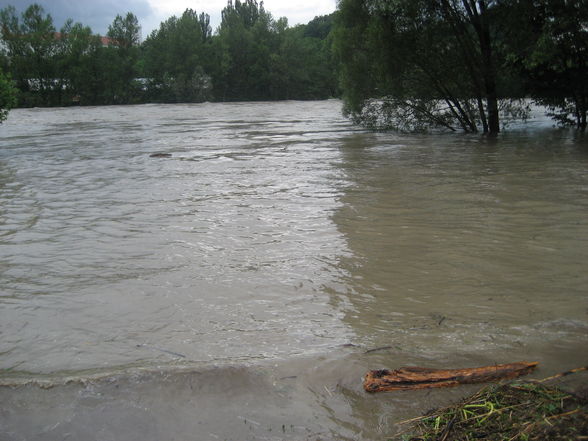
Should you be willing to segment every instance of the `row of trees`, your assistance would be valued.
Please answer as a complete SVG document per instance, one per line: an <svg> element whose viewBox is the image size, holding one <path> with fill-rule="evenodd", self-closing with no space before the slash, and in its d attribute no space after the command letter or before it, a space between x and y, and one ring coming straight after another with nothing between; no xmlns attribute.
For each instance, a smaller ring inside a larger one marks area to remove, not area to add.
<svg viewBox="0 0 588 441"><path fill-rule="evenodd" d="M0 28L3 46L0 68L11 75L19 91L18 98L20 106L42 106L79 104L120 104L144 102L183 102L288 99L321 99L337 95L337 81L329 36L333 16L319 17L307 25L289 27L286 18L275 20L257 0L229 1L222 13L222 21L216 33L212 32L209 15L188 9L179 17L174 16L165 21L141 43L139 22L132 13L116 17L108 29L106 38L94 34L90 28L70 20L57 32L52 19L39 5L33 4L19 16L13 6L0 10Z"/></svg>
<svg viewBox="0 0 588 441"><path fill-rule="evenodd" d="M0 25L3 47L2 57L0 61L2 70L9 73L19 92L17 96L19 106L40 106L63 105L79 102L86 104L101 104L128 103L134 101L139 50L139 26L136 17L130 13L125 17L118 16L109 27L107 40L93 34L90 28L69 19L57 33L52 19L38 4L32 4L19 17L12 6L0 11Z"/></svg>
<svg viewBox="0 0 588 441"><path fill-rule="evenodd" d="M336 50L342 62L342 81L346 110L356 121L369 126L395 128L401 130L419 130L435 127L472 132L498 133L502 120L524 117L528 108L524 97L533 97L537 103L547 106L552 116L561 123L585 130L588 105L588 2L584 0L340 0L336 31Z"/></svg>
<svg viewBox="0 0 588 441"><path fill-rule="evenodd" d="M507 121L527 115L529 98L546 107L557 122L586 130L588 105L588 0L340 0L335 14L316 18L308 24L289 27L286 18L276 20L255 0L228 0L219 28L213 34L208 15L188 9L179 17L171 17L141 43L139 23L133 13L117 17L109 27L106 39L93 34L89 27L69 20L58 33L50 16L39 5L32 5L19 17L11 6L0 11L2 46L0 68L11 75L18 89L19 105L115 104L145 102L182 102L299 99L319 99L343 95L346 111L358 124L409 131L437 128L496 134ZM10 84L1 76L0 84Z"/></svg>

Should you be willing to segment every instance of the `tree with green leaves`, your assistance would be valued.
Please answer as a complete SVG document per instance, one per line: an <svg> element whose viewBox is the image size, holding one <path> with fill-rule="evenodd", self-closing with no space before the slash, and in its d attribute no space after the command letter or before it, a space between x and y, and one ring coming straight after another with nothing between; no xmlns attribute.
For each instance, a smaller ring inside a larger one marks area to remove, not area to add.
<svg viewBox="0 0 588 441"><path fill-rule="evenodd" d="M336 49L342 64L342 83L346 110L356 121L366 125L412 131L440 127L447 129L496 134L500 129L499 98L507 99L499 89L498 70L504 64L496 49L497 43L495 37L498 24L494 17L495 0L342 0L339 4ZM514 115L525 114L525 107L516 105L516 101L510 101L506 108Z"/></svg>
<svg viewBox="0 0 588 441"><path fill-rule="evenodd" d="M125 16L117 15L113 22L108 29L109 46L105 50L102 58L105 62L106 98L109 104L125 104L138 102L140 93L141 85L136 82L138 71L140 33L141 29L137 17L129 11Z"/></svg>
<svg viewBox="0 0 588 441"><path fill-rule="evenodd" d="M210 46L212 35L209 16L205 14L198 14L191 9L186 9L180 18L173 16L161 24L159 29L152 32L143 45L143 52L145 73L150 79L150 97L155 100L166 102L200 102L211 99L211 81L207 72L210 68Z"/></svg>
<svg viewBox="0 0 588 441"><path fill-rule="evenodd" d="M295 99L315 99L331 97L337 95L336 61L333 57L331 31L334 16L317 17L307 25L300 25L290 28L285 18L275 20L264 8L263 3L255 0L235 0L228 2L222 13L222 22L216 34L212 34L209 15L188 9L179 17L170 17L141 44L139 22L133 14L117 15L108 29L106 44L88 27L69 19L57 33L51 18L39 5L32 5L20 16L12 6L0 11L0 25L4 49L0 55L0 66L12 75L19 89L20 105L119 104L143 102L147 100L159 102L180 102Z"/></svg>
<svg viewBox="0 0 588 441"><path fill-rule="evenodd" d="M73 103L86 104L94 104L97 100L97 91L101 86L96 80L96 72L99 68L97 61L101 47L100 38L92 33L90 28L79 23L75 23L69 18L60 30L58 41L58 49L54 59L55 67L55 79L58 83L62 92L61 105Z"/></svg>
<svg viewBox="0 0 588 441"><path fill-rule="evenodd" d="M0 69L0 124L7 118L9 110L14 107L15 107L17 100L16 101L17 90L14 86L9 76L6 76Z"/></svg>
<svg viewBox="0 0 588 441"><path fill-rule="evenodd" d="M32 4L19 17L14 7L10 6L0 11L0 26L6 53L9 60L10 71L18 87L22 92L21 96L27 105L50 105L55 103L54 96L58 87L54 81L55 74L53 60L57 47L56 33L51 15L45 13L44 9L39 4Z"/></svg>
<svg viewBox="0 0 588 441"><path fill-rule="evenodd" d="M317 17L307 24L288 28L286 21L282 27L277 23L279 45L276 53L272 55L271 76L271 99L323 99L337 96L337 82L336 63L332 55L330 33L333 21L333 15Z"/></svg>
<svg viewBox="0 0 588 441"><path fill-rule="evenodd" d="M222 22L212 43L212 54L213 64L210 71L212 78L215 99L223 101L294 99L315 99L332 97L337 93L336 63L331 54L331 41L329 37L332 23L332 17L317 18L310 26L300 25L289 29L286 18L274 20L270 13L265 10L262 2L252 0L238 1L229 1L222 13Z"/></svg>
<svg viewBox="0 0 588 441"><path fill-rule="evenodd" d="M529 94L534 98L535 102L546 107L548 115L563 126L572 126L584 131L587 126L588 98L588 3L584 0L512 0L507 11L503 12L503 20L509 24L509 35L504 41L510 52L510 58L525 80ZM526 20L515 20L522 15Z"/></svg>
<svg viewBox="0 0 588 441"><path fill-rule="evenodd" d="M216 67L212 73L213 77L214 92L216 99L223 101L260 100L270 99L270 54L275 51L276 39L273 30L274 22L271 16L263 7L263 2L259 3L255 0L235 1L230 0L222 12L222 19L213 46Z"/></svg>

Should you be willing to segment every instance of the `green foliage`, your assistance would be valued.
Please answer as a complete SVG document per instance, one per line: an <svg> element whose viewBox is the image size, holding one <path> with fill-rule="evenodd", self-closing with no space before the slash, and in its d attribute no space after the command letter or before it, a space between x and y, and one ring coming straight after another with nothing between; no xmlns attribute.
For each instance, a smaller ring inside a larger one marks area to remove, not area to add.
<svg viewBox="0 0 588 441"><path fill-rule="evenodd" d="M272 56L270 85L272 99L323 99L338 95L336 66L332 56L330 30L333 16L324 16L316 18L308 24L285 29L279 33L279 44L276 51ZM317 22L323 22L323 29L320 34L307 30ZM327 35L323 40L319 35ZM328 28L324 26L328 22Z"/></svg>
<svg viewBox="0 0 588 441"><path fill-rule="evenodd" d="M446 129L495 133L499 130L499 113L504 121L527 117L528 107L519 99L529 95L548 108L548 114L562 125L572 125L585 131L588 105L588 8L585 0L481 0L340 0L335 33L335 51L341 63L341 81L346 111L356 122L373 127L413 131L441 127Z"/></svg>
<svg viewBox="0 0 588 441"><path fill-rule="evenodd" d="M137 61L139 28L136 18L131 13L124 19L118 15L110 29L112 37L116 43L113 47L103 48L98 36L93 35L90 28L69 19L59 33L56 32L51 16L45 13L41 6L34 4L26 9L19 18L14 7L8 7L0 11L0 23L7 67L15 81L19 91L19 106L41 106L62 105L74 102L89 104L108 104L118 102L131 102L133 89L131 85L136 75L134 65Z"/></svg>
<svg viewBox="0 0 588 441"><path fill-rule="evenodd" d="M32 5L19 16L14 7L8 7L0 11L0 25L4 49L0 57L0 65L10 72L19 90L19 106L41 106L83 104L123 104L149 101L162 102L183 102L294 99L313 99L333 97L338 94L335 60L332 55L331 31L333 16L317 17L308 24L290 28L285 18L275 19L255 0L229 1L222 13L222 23L213 36L209 15L188 9L179 17L170 17L141 44L139 22L133 14L117 15L108 29L106 44L86 26L69 19L60 31L56 32L51 18L39 5Z"/></svg>
<svg viewBox="0 0 588 441"><path fill-rule="evenodd" d="M272 32L273 18L263 7L263 3L259 4L254 0L247 0L243 2L237 1L229 1L227 5L222 12L222 20L218 31L216 48L220 63L219 68L214 72L213 81L216 97L224 101L261 100L270 98L270 54L276 46L276 35Z"/></svg>
<svg viewBox="0 0 588 441"><path fill-rule="evenodd" d="M213 35L209 15L188 9L179 17L170 17L141 44L139 22L134 14L117 15L109 27L107 45L88 27L69 19L57 33L51 16L35 3L18 16L13 6L0 10L0 66L12 80L2 77L7 109L13 104L12 83L18 90L18 106L42 106L80 104L120 104L144 102L181 102L298 99L320 99L343 95L345 112L356 122L369 127L421 132L432 128L497 133L500 122L525 118L529 107L520 99L529 96L548 109L548 113L557 123L586 130L588 105L588 8L584 0L340 0L335 14L315 18L307 24L289 27L286 18L276 19L257 0L229 0L222 12L222 23Z"/></svg>
<svg viewBox="0 0 588 441"><path fill-rule="evenodd" d="M9 110L16 105L16 97L17 91L12 82L10 78L4 75L4 74L0 69L0 123L4 121L7 117Z"/></svg>
<svg viewBox="0 0 588 441"><path fill-rule="evenodd" d="M519 0L515 6L529 18L526 25L513 27L512 39L508 40L512 54L512 59L519 67L527 82L528 89L536 102L547 107L549 115L560 124L566 126L574 126L584 131L587 127L588 97L588 6L584 0L571 0L563 2L556 0Z"/></svg>
<svg viewBox="0 0 588 441"><path fill-rule="evenodd" d="M428 0L390 0L386 1L342 0L339 4L335 49L342 65L341 76L346 110L356 121L367 125L411 131L439 127L454 130L458 128L468 132L482 131L496 133L499 129L496 66L498 62L495 45L490 36L495 26L490 1Z"/></svg>
<svg viewBox="0 0 588 441"><path fill-rule="evenodd" d="M149 91L151 100L166 102L200 102L211 99L211 90L210 77L204 72L209 66L208 55L210 51L211 32L209 24L209 16L205 14L198 15L194 10L187 9L180 18L172 17L161 24L159 30L153 31L143 45L144 68L145 74L150 80Z"/></svg>
<svg viewBox="0 0 588 441"><path fill-rule="evenodd" d="M304 37L308 37L315 38L321 40L325 40L329 35L331 31L333 24L333 14L329 15L317 16L306 25L304 27Z"/></svg>
<svg viewBox="0 0 588 441"><path fill-rule="evenodd" d="M373 38L373 28L377 29L377 24L372 21L367 5L363 2L355 0L343 0L339 3L339 7L334 34L335 41L334 46L335 52L341 64L340 71L340 79L344 102L344 112L349 115L360 115L365 100L377 95L378 84L380 79L376 77L377 64L373 62L373 58L378 55L378 46Z"/></svg>
<svg viewBox="0 0 588 441"><path fill-rule="evenodd" d="M87 103L97 102L96 89L99 85L96 79L96 72L99 67L97 61L101 47L100 39L92 33L90 28L79 23L68 20L60 31L60 37L57 42L58 49L54 59L56 73L55 78L59 85L59 90L61 94L60 103L72 102Z"/></svg>
<svg viewBox="0 0 588 441"><path fill-rule="evenodd" d="M51 16L46 13L40 5L32 4L22 14L21 20L17 15L14 7L8 7L0 11L0 23L5 49L10 60L10 70L18 88L22 91L21 98L29 105L50 105L56 88L54 82L54 66L51 60L56 50L57 42L54 37L55 30Z"/></svg>
<svg viewBox="0 0 588 441"><path fill-rule="evenodd" d="M140 28L137 17L129 11L124 18L120 15L116 16L113 22L108 29L107 35L111 40L111 45L124 49L130 49L139 45L140 41Z"/></svg>
<svg viewBox="0 0 588 441"><path fill-rule="evenodd" d="M263 7L263 3L258 4L255 0L230 2L222 13L222 21L213 43L213 53L216 60L212 76L215 99L225 101L291 99L313 99L333 97L336 92L336 83L335 64L331 56L329 34L332 17L315 18L316 23L323 22L321 34L314 31L307 33L307 26L318 27L312 22L308 25L288 28L286 19L275 20Z"/></svg>
<svg viewBox="0 0 588 441"><path fill-rule="evenodd" d="M140 101L140 86L135 80L138 75L138 69L140 33L140 27L136 16L130 12L124 18L118 14L108 29L107 35L110 39L108 50L109 56L106 60L106 93L104 97L107 103L120 104L136 103Z"/></svg>

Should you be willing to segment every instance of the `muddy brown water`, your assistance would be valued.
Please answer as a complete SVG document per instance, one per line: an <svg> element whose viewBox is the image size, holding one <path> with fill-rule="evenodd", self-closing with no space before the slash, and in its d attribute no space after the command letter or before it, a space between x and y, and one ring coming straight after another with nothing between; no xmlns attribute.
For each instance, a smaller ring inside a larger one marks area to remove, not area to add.
<svg viewBox="0 0 588 441"><path fill-rule="evenodd" d="M367 369L413 365L448 368L527 360L541 362L536 378L588 364L588 140L572 131L554 129L540 114L492 140L477 136L375 134L355 128L340 115L340 101L175 105L14 110L0 129L0 440L383 440L397 431L395 423L473 392L478 387L368 395L361 390L361 377Z"/></svg>

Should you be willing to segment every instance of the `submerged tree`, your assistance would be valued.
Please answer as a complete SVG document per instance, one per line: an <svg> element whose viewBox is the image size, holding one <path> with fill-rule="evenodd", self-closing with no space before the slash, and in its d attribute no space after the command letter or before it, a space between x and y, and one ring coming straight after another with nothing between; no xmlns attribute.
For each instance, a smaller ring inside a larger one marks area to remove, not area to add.
<svg viewBox="0 0 588 441"><path fill-rule="evenodd" d="M502 98L498 89L497 67L499 62L496 50L494 8L496 2L491 0L342 0L339 4L338 27L336 34L336 48L342 63L342 81L346 110L356 121L371 126L386 127L411 131L435 127L472 132L496 133L500 131L499 99ZM511 102L506 108L522 114L525 109Z"/></svg>
<svg viewBox="0 0 588 441"><path fill-rule="evenodd" d="M0 69L0 123L4 121L7 117L9 110L16 105L16 95L17 91L12 82L9 76L8 78Z"/></svg>
<svg viewBox="0 0 588 441"><path fill-rule="evenodd" d="M537 103L547 107L549 115L562 126L574 126L581 130L586 130L588 106L588 2L584 0L517 0L513 2L508 12L503 13L503 20L509 21L510 37L504 40L510 51L511 59L526 80L528 91ZM524 16L526 20L512 20L517 17Z"/></svg>

